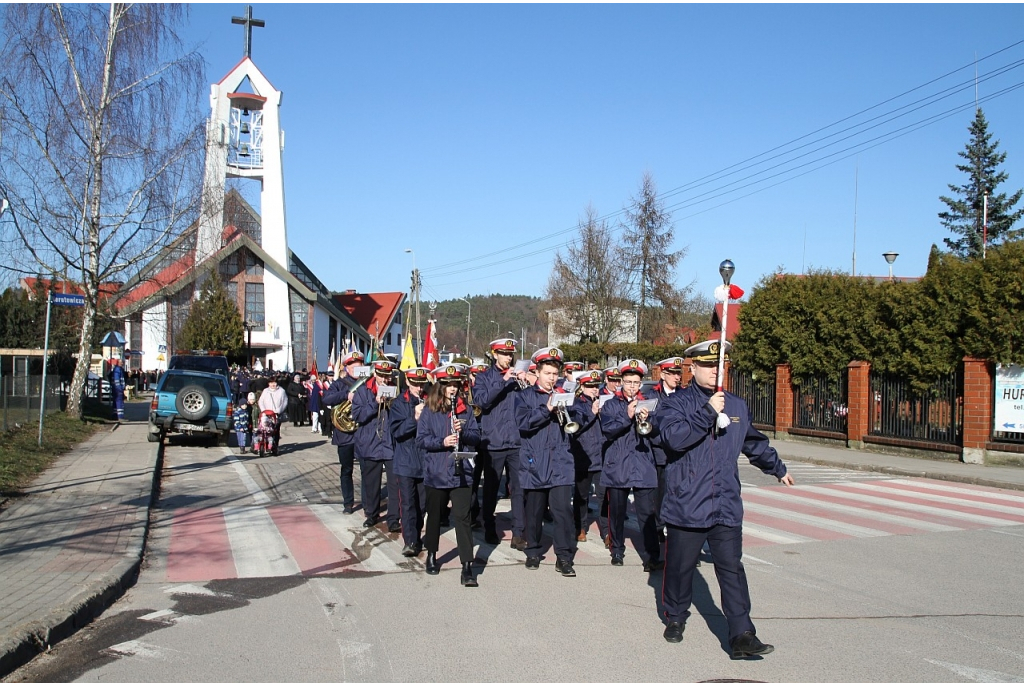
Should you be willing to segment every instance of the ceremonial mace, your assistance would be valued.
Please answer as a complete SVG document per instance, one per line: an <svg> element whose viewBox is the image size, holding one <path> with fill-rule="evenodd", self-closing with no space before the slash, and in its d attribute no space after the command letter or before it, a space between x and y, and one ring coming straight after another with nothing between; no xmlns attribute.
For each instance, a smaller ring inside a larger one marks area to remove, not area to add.
<svg viewBox="0 0 1024 685"><path fill-rule="evenodd" d="M730 295L730 282L735 269L733 262L728 259L721 262L719 269L724 285L720 290L716 288L716 294L723 303L720 338L718 367L717 384L716 392L721 392L724 388L724 362L726 346L726 339L727 317ZM718 414L717 423L718 428L723 430L728 427L731 421L726 413L722 412Z"/></svg>

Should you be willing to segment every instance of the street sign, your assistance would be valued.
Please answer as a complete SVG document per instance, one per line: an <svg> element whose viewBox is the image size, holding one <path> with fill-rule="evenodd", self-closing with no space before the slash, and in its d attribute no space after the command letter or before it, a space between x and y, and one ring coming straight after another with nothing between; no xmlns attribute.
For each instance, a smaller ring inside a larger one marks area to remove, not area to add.
<svg viewBox="0 0 1024 685"><path fill-rule="evenodd" d="M54 293L52 296L52 304L62 306L85 307L85 295L69 294L58 294Z"/></svg>
<svg viewBox="0 0 1024 685"><path fill-rule="evenodd" d="M130 353L131 356L143 356L144 352L143 350L131 350Z"/></svg>
<svg viewBox="0 0 1024 685"><path fill-rule="evenodd" d="M1004 432L1024 432L1024 367L1016 365L997 365L995 383L994 430Z"/></svg>
<svg viewBox="0 0 1024 685"><path fill-rule="evenodd" d="M165 345L159 345L158 347L158 351L161 355L166 353L167 351L167 346Z"/></svg>

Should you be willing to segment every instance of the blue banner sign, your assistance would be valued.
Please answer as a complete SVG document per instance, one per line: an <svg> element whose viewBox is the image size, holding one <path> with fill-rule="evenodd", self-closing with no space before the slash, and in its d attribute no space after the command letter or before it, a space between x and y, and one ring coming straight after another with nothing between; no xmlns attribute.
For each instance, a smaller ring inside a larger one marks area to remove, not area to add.
<svg viewBox="0 0 1024 685"><path fill-rule="evenodd" d="M68 306L81 307L85 306L85 295L69 294L52 294L52 304L62 306Z"/></svg>

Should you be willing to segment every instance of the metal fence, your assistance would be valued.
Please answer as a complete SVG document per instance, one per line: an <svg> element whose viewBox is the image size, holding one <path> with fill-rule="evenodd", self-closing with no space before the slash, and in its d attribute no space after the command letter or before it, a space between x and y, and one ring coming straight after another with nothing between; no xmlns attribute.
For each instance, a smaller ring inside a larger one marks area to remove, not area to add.
<svg viewBox="0 0 1024 685"><path fill-rule="evenodd" d="M745 400L751 412L752 422L756 424L775 427L775 383L774 379L766 381L755 380L752 374L735 368L730 368L728 377L729 391Z"/></svg>
<svg viewBox="0 0 1024 685"><path fill-rule="evenodd" d="M5 376L0 378L0 423L4 431L14 428L16 424L38 424L42 375L33 376ZM48 376L46 380L46 414L62 411L66 407L68 382L58 377Z"/></svg>
<svg viewBox="0 0 1024 685"><path fill-rule="evenodd" d="M840 380L833 380L823 375L804 377L796 380L794 427L831 432L847 433L848 402L847 397L847 379L845 372Z"/></svg>
<svg viewBox="0 0 1024 685"><path fill-rule="evenodd" d="M938 379L924 390L914 390L908 380L887 374L871 374L870 421L869 430L871 434L887 437L935 442L956 445L960 444L962 434L963 410L962 373L954 372Z"/></svg>

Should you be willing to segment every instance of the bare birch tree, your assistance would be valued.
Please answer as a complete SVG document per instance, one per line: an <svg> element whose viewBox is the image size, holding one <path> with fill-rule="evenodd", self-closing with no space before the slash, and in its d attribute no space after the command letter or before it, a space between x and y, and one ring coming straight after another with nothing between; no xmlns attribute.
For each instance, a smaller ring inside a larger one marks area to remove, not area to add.
<svg viewBox="0 0 1024 685"><path fill-rule="evenodd" d="M3 260L3 268L18 273L36 273L79 282L87 300L67 412L81 415L81 394L89 367L96 318L101 302L101 284L126 280L197 217L201 184L203 60L195 50L185 51L175 29L186 13L180 4L8 4L4 9L3 34L6 42L0 50L0 193L11 205L0 226L1 248L12 258Z"/></svg>
<svg viewBox="0 0 1024 685"><path fill-rule="evenodd" d="M577 342L592 341L601 343L610 342L633 327L633 316L626 294L627 275L623 267L620 245L616 243L606 222L599 219L593 207L588 206L578 224L578 237L567 247L565 256L559 251L556 255L546 294L551 307L555 334Z"/></svg>

